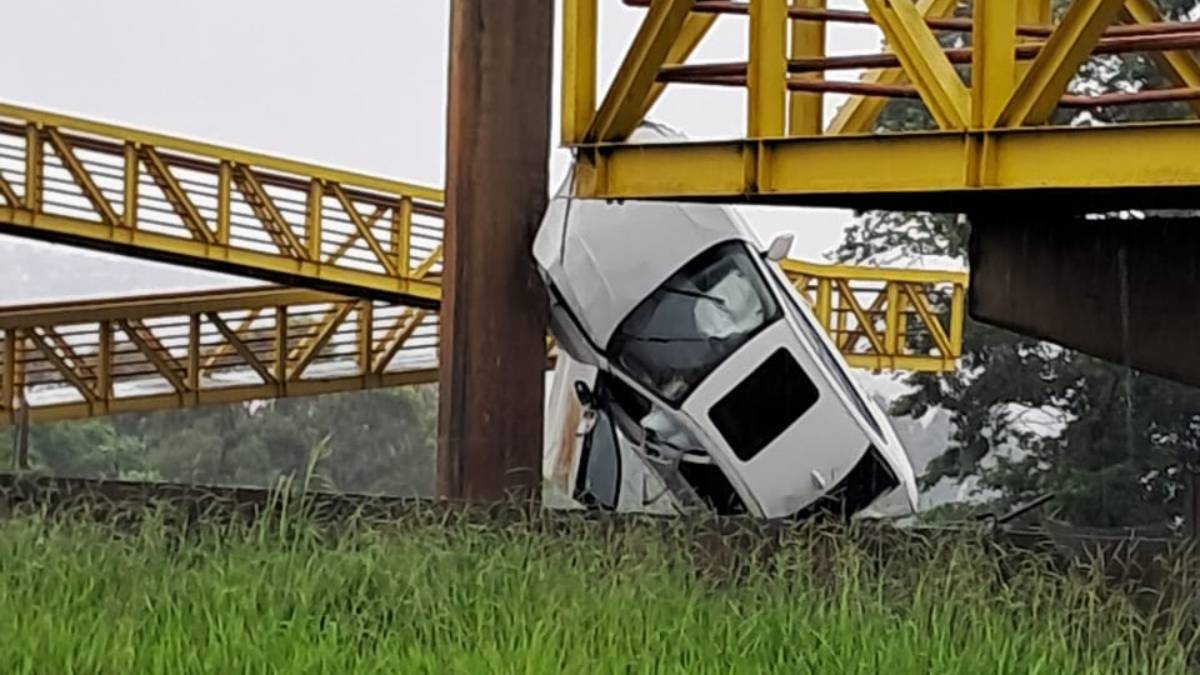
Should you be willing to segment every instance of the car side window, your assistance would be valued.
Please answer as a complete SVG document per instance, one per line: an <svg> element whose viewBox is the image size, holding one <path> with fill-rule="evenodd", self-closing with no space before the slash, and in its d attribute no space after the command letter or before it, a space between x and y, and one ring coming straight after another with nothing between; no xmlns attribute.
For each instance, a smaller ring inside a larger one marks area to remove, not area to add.
<svg viewBox="0 0 1200 675"><path fill-rule="evenodd" d="M602 408L596 412L597 417L595 424L584 440L580 460L580 466L573 497L586 506L612 511L616 509L619 503L621 482L621 466L620 451L614 426L611 418L607 411Z"/></svg>

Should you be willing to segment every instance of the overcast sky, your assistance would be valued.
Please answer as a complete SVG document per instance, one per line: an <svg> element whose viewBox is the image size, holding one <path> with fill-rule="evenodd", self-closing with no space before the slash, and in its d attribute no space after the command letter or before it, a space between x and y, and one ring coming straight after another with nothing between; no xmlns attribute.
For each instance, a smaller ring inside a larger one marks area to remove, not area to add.
<svg viewBox="0 0 1200 675"><path fill-rule="evenodd" d="M43 0L7 3L5 50L17 58L5 72L0 100L276 154L434 186L443 186L449 0L345 0L335 3L306 0L106 0ZM651 115L697 138L735 137L744 127L744 95L736 90L671 86ZM814 260L836 243L849 216L846 212L754 207L744 211L764 232L793 231L799 240L792 254ZM607 85L644 12L624 7L619 0L601 0L600 85ZM696 54L695 60L745 59L745 19L724 17ZM72 249L6 239L0 242L0 261L54 251L53 265L94 264ZM197 286L220 278L147 265L136 290ZM831 28L830 53L875 51L881 37L872 27ZM552 185L565 175L568 159L560 149L551 157ZM830 0L831 7L861 8L861 0ZM827 115L841 102L832 96L827 103Z"/></svg>

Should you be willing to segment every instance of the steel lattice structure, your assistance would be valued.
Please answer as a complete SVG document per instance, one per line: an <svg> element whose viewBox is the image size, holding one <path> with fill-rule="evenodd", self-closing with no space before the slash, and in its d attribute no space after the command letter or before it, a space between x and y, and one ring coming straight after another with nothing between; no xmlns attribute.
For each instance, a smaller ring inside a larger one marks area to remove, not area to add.
<svg viewBox="0 0 1200 675"><path fill-rule="evenodd" d="M825 0L626 0L625 4L646 7L646 16L607 92L597 103L596 76L597 0L566 0L564 20L564 143L574 147L580 162L574 191L585 197L671 199L956 211L987 209L1018 203L1027 208L1118 208L1191 202L1200 186L1200 165L1193 160L1200 143L1200 125L1192 118L1151 123L1078 126L1051 123L1055 110L1173 101L1188 102L1193 116L1200 107L1200 24L1165 21L1154 0L1074 0L1055 22L1048 0L975 0L971 14L955 0L862 0L861 11L827 9ZM746 89L747 97L745 137L725 141L653 144L626 142L666 87L675 82ZM1174 87L1090 96L1068 94L1068 85L1089 57L1137 52L1150 54ZM748 54L740 61L692 64L687 59L715 22L736 15L747 15ZM885 52L829 57L825 27L834 22L877 25L886 40ZM874 134L874 125L886 100L899 97L920 100L938 127L924 132ZM832 92L852 96L828 123L822 117L822 97ZM857 83L825 78L827 72L868 68ZM965 34L967 47L944 49L940 35Z"/></svg>
<svg viewBox="0 0 1200 675"><path fill-rule="evenodd" d="M0 308L0 425L16 423L25 412L37 422L275 398L312 395L437 381L438 315L425 308L300 289L260 287L247 289L61 302ZM966 273L875 269L787 262L784 268L851 365L872 370L944 371L953 369L960 354Z"/></svg>

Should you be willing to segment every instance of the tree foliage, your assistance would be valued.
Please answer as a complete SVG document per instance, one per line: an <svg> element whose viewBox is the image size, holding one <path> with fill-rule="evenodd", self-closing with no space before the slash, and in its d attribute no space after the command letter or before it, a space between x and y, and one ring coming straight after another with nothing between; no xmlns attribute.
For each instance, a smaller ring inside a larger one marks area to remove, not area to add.
<svg viewBox="0 0 1200 675"><path fill-rule="evenodd" d="M436 424L436 391L431 387L412 387L233 405L37 425L30 431L30 458L35 469L52 475L161 480L207 484L272 486L283 476L303 476L314 449L327 438L327 447L314 470L322 486L341 491L399 495L430 495L433 491Z"/></svg>

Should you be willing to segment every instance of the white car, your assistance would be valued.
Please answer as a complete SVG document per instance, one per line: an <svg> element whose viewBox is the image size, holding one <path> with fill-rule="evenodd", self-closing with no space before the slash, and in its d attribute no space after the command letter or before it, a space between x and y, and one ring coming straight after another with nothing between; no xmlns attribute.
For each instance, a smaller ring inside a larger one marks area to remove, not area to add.
<svg viewBox="0 0 1200 675"><path fill-rule="evenodd" d="M663 496L675 507L701 506L723 514L747 514L763 518L803 517L824 510L855 516L889 493L900 492L914 512L918 496L912 466L887 419L854 381L849 368L777 264L792 244L786 236L765 248L736 212L721 205L580 200L561 192L551 203L535 238L534 255L551 299L551 331L561 352L550 403L545 475L586 506L629 511Z"/></svg>

